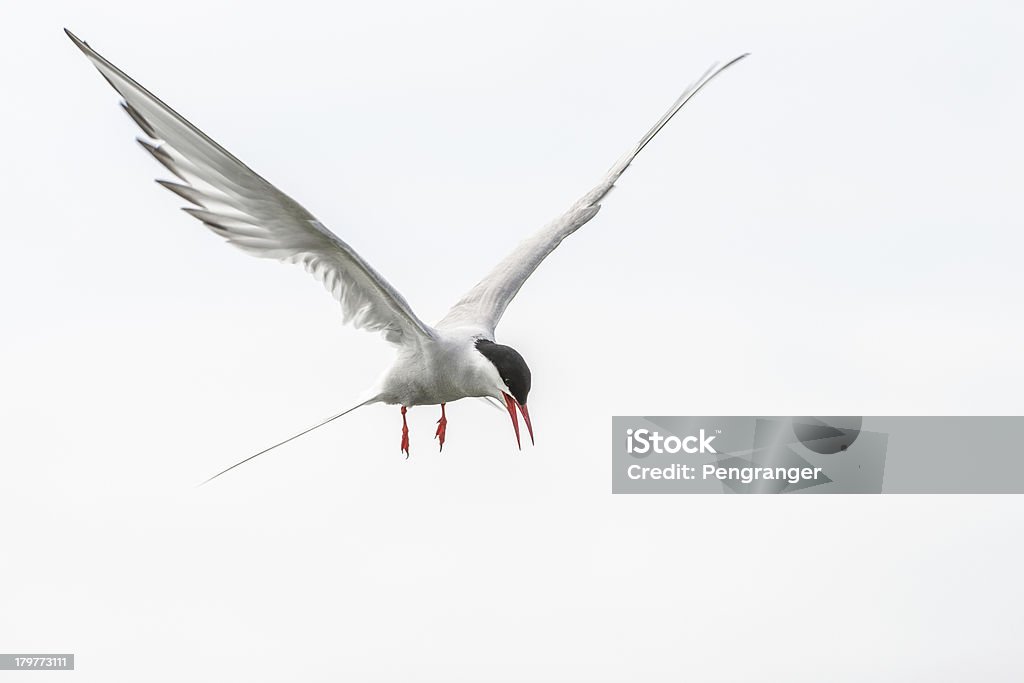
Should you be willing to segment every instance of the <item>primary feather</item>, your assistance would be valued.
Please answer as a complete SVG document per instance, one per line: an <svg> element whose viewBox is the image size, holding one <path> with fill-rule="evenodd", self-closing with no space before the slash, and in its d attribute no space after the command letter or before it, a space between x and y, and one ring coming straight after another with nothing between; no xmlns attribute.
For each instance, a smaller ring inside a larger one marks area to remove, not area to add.
<svg viewBox="0 0 1024 683"><path fill-rule="evenodd" d="M606 174L599 184L573 204L565 213L522 242L454 306L438 324L438 328L474 328L493 338L496 327L508 305L529 277L546 257L566 238L592 219L600 211L601 203L630 164L651 140L699 90L723 71L748 55L743 54L722 65L713 65L696 81L690 85L669 109L641 139L633 149L619 160Z"/></svg>
<svg viewBox="0 0 1024 683"><path fill-rule="evenodd" d="M340 302L344 320L359 328L383 332L387 340L400 345L434 337L435 332L415 315L405 299L345 242L341 240L298 203L272 185L69 31L68 35L123 98L122 106L149 139L139 139L140 144L183 183L157 181L163 186L194 206L184 210L236 247L256 256L302 264Z"/></svg>

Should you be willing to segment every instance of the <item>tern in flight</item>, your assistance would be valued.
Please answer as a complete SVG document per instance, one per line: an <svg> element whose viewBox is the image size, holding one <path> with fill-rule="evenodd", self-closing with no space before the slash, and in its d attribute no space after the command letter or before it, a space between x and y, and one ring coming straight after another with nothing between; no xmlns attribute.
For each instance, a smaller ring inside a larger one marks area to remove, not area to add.
<svg viewBox="0 0 1024 683"><path fill-rule="evenodd" d="M213 476L211 480L251 459L363 406L380 403L400 406L402 418L401 449L408 457L410 440L405 412L413 406L439 405L441 412L435 435L443 449L447 424L445 404L469 397L493 399L506 408L521 449L517 408L533 442L533 426L526 403L531 389L531 371L521 355L512 347L497 343L495 330L506 308L540 263L565 239L597 215L602 201L638 154L671 119L705 85L747 54L711 67L687 89L629 152L616 162L597 185L560 216L521 243L433 326L424 323L392 285L352 248L295 201L251 169L68 30L67 34L123 99L121 105L145 135L137 142L181 182L156 181L192 205L183 209L229 243L252 255L303 265L339 301L344 321L358 328L378 332L398 350L394 362L362 402Z"/></svg>

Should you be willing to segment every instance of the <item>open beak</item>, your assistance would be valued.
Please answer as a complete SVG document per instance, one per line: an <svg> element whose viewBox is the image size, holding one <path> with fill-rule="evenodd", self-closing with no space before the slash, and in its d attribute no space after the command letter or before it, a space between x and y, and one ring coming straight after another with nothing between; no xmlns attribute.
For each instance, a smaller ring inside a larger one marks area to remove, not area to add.
<svg viewBox="0 0 1024 683"><path fill-rule="evenodd" d="M505 400L506 408L509 413L514 429L518 445L521 451L521 446L520 433L516 408L521 412L529 433L531 440L531 444L535 443L534 438L531 421L527 407L519 402L507 393L501 392Z"/></svg>
<svg viewBox="0 0 1024 683"><path fill-rule="evenodd" d="M531 441L531 445L535 445L534 435L533 432L531 419L526 404L517 404L521 412L527 427L530 437Z"/></svg>

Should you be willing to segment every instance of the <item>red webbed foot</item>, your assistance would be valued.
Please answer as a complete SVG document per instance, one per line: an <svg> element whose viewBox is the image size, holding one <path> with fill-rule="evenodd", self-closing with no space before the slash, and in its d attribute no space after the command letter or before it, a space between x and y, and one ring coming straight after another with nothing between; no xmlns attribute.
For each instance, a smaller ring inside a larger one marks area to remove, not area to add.
<svg viewBox="0 0 1024 683"><path fill-rule="evenodd" d="M443 447L445 439L447 420L445 414L445 404L441 402L441 417L438 421L438 425L435 436L439 441L439 452L443 451Z"/></svg>
<svg viewBox="0 0 1024 683"><path fill-rule="evenodd" d="M406 419L407 408L402 405L401 412L403 425L402 428L401 449L406 455L407 459L409 456L409 432Z"/></svg>

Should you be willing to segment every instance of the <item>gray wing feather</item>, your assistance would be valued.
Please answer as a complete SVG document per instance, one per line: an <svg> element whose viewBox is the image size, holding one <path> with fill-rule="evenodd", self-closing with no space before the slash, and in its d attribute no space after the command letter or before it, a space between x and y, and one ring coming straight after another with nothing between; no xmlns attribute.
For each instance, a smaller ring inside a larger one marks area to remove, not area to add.
<svg viewBox="0 0 1024 683"><path fill-rule="evenodd" d="M65 32L123 98L122 107L149 139L139 139L140 144L182 183L158 180L160 184L194 206L183 209L233 245L255 256L302 264L340 301L344 320L359 328L382 332L388 341L401 344L435 336L434 330L419 320L403 297L344 241L337 237L304 208L259 175L70 32Z"/></svg>
<svg viewBox="0 0 1024 683"><path fill-rule="evenodd" d="M438 328L472 328L492 338L496 327L506 308L529 277L543 261L562 241L589 221L598 213L602 201L614 187L616 182L636 157L654 137L697 92L720 73L748 55L744 54L720 65L714 64L696 81L689 86L669 109L641 139L633 149L612 166L600 183L571 206L569 210L520 244L454 306L438 324Z"/></svg>

